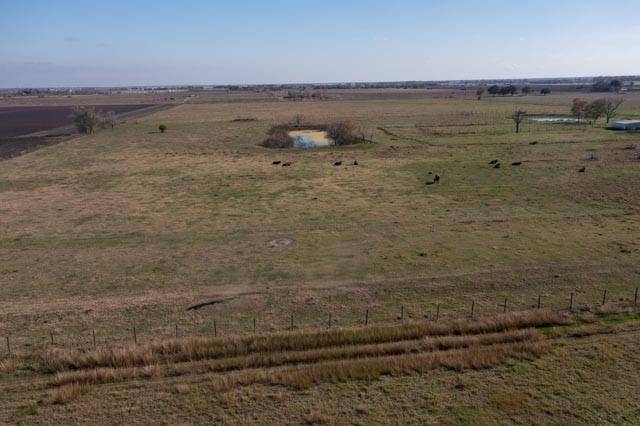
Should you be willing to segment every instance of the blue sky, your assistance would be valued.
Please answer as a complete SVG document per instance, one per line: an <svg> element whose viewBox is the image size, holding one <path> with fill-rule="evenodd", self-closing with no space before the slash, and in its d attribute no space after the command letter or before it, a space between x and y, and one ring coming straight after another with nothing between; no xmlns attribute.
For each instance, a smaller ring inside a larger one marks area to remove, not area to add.
<svg viewBox="0 0 640 426"><path fill-rule="evenodd" d="M362 0L270 0L201 1L195 0L111 0L107 1L45 0L0 0L0 87L97 86L119 85L265 83L510 78L640 74L640 25L637 0L602 1L546 0L517 2L502 0L470 1L398 0L394 1Z"/></svg>

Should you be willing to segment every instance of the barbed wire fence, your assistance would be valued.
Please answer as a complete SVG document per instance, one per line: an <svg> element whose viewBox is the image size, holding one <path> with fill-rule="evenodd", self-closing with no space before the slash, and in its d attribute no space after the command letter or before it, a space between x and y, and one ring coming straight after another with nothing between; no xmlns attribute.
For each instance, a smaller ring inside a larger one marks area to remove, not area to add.
<svg viewBox="0 0 640 426"><path fill-rule="evenodd" d="M585 292L572 291L564 294L566 300L563 305L546 303L547 296L540 294L529 304L515 303L507 297L493 300L493 304L481 303L475 298L458 301L462 304L455 309L450 304L437 302L428 310L420 310L413 304L398 304L392 308L384 309L367 307L358 312L351 310L351 321L338 321L334 312L327 310L322 314L318 311L312 316L313 322L309 322L309 315L300 315L300 308L295 312L280 313L279 317L287 319L280 326L262 327L260 316L247 313L243 314L245 325L244 329L237 327L226 327L224 318L212 317L208 326L204 330L200 327L191 328L176 322L142 332L135 320L127 331L130 335L129 339L116 338L106 333L101 335L94 326L77 333L56 333L49 329L42 329L38 337L21 335L18 331L4 336L2 357L9 357L25 350L51 347L65 349L94 350L99 348L135 345L153 341L175 339L208 337L213 338L236 336L240 337L268 333L289 332L297 330L311 332L325 331L340 328L367 327L375 325L391 325L405 322L467 320L535 309L549 309L571 313L582 311L589 311L610 305L636 312L640 296L640 287L628 288L627 295L615 294L607 288L591 293L587 299ZM461 313L460 307L466 306L466 313ZM162 328L166 332L157 332Z"/></svg>

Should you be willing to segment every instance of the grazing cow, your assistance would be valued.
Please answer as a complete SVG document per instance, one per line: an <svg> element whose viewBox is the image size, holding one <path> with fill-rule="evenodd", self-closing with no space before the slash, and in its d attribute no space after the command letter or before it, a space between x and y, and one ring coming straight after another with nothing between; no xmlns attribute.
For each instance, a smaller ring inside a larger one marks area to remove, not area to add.
<svg viewBox="0 0 640 426"><path fill-rule="evenodd" d="M528 143L530 144L528 145L537 145L538 143L538 141L533 141Z"/></svg>
<svg viewBox="0 0 640 426"><path fill-rule="evenodd" d="M496 160L493 160L488 164L493 165L498 164L499 160L495 159Z"/></svg>
<svg viewBox="0 0 640 426"><path fill-rule="evenodd" d="M520 161L515 161L517 162L512 162L512 166L518 166L522 165L522 162Z"/></svg>
<svg viewBox="0 0 640 426"><path fill-rule="evenodd" d="M432 175L434 173L430 171L429 170L428 175Z"/></svg>
<svg viewBox="0 0 640 426"><path fill-rule="evenodd" d="M342 165L342 161L336 161L334 164L334 166L340 166Z"/></svg>
<svg viewBox="0 0 640 426"><path fill-rule="evenodd" d="M501 167L500 163L494 163L496 164L492 167L495 169L499 169Z"/></svg>
<svg viewBox="0 0 640 426"><path fill-rule="evenodd" d="M354 160L353 164L354 166L358 166L359 164L357 160Z"/></svg>
<svg viewBox="0 0 640 426"><path fill-rule="evenodd" d="M438 175L435 175L434 179L434 183L439 183L441 179L442 178Z"/></svg>
<svg viewBox="0 0 640 426"><path fill-rule="evenodd" d="M579 173L585 173L586 171L586 167L583 167L579 169Z"/></svg>
<svg viewBox="0 0 640 426"><path fill-rule="evenodd" d="M280 165L282 162L278 160L277 161L273 161L272 164L275 165Z"/></svg>
<svg viewBox="0 0 640 426"><path fill-rule="evenodd" d="M289 162L285 162L287 163L283 163L282 166L283 167L290 167L291 165L291 163Z"/></svg>

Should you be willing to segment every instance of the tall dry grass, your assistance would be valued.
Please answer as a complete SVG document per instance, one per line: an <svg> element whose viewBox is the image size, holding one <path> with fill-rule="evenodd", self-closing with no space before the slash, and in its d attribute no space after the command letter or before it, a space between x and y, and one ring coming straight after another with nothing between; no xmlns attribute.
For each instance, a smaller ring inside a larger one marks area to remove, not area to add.
<svg viewBox="0 0 640 426"><path fill-rule="evenodd" d="M535 310L507 314L475 321L460 320L438 323L411 323L400 325L392 325L342 329L319 332L297 332L244 337L210 338L196 338L164 341L122 348L110 348L84 352L58 349L45 350L41 358L41 364L46 371L53 372L103 367L120 368L129 368L149 365L184 362L231 357L260 353L309 350L329 347L374 344L420 339L424 337L502 332L525 328L560 324L565 321L556 313L550 310Z"/></svg>
<svg viewBox="0 0 640 426"><path fill-rule="evenodd" d="M236 357L192 362L188 363L119 368L108 367L60 372L56 374L56 384L61 385L75 383L96 384L159 376L174 376L212 372L224 372L252 368L269 368L286 365L315 363L330 360L388 356L424 352L443 351L477 346L521 342L536 342L543 338L536 329L525 329L490 334L428 337L418 340L409 340L379 344L329 347L304 351L292 351L257 353Z"/></svg>
<svg viewBox="0 0 640 426"><path fill-rule="evenodd" d="M487 368L499 365L511 360L533 360L548 349L548 343L543 341L536 342L522 342L488 346L478 346L467 349L427 353L333 361L301 366L270 369L259 369L243 370L223 375L213 376L212 381L215 391L225 391L236 387L256 384L288 386L298 388L305 388L318 383L377 378L383 375L402 375L427 372L442 367L457 370Z"/></svg>
<svg viewBox="0 0 640 426"><path fill-rule="evenodd" d="M88 390L88 386L83 384L75 383L70 384L52 389L49 393L49 402L52 404L63 404L67 403L76 398L80 395L84 393Z"/></svg>

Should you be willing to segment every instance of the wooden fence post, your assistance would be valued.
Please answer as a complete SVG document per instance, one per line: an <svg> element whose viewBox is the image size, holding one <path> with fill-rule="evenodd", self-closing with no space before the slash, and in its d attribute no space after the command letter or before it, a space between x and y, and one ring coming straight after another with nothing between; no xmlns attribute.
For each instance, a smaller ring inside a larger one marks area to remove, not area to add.
<svg viewBox="0 0 640 426"><path fill-rule="evenodd" d="M257 319L253 318L253 332L255 335L256 331L256 320Z"/></svg>
<svg viewBox="0 0 640 426"><path fill-rule="evenodd" d="M178 325L176 322L175 327L175 339L178 339L179 334L178 331Z"/></svg>
<svg viewBox="0 0 640 426"><path fill-rule="evenodd" d="M437 304L436 316L435 321L437 322L439 320L440 312L440 303Z"/></svg>
<svg viewBox="0 0 640 426"><path fill-rule="evenodd" d="M470 318L472 319L474 318L475 308L475 300L472 301L471 309L471 313Z"/></svg>
<svg viewBox="0 0 640 426"><path fill-rule="evenodd" d="M214 331L214 337L217 337L217 323L215 319L214 319L213 323Z"/></svg>
<svg viewBox="0 0 640 426"><path fill-rule="evenodd" d="M504 304L502 305L503 309L503 313L506 313L507 309L507 298L504 299Z"/></svg>
<svg viewBox="0 0 640 426"><path fill-rule="evenodd" d="M369 309L367 308L365 312L365 324L363 325L367 326L368 324L369 313Z"/></svg>
<svg viewBox="0 0 640 426"><path fill-rule="evenodd" d="M331 312L329 312L328 317L328 328L331 329L332 323L332 316Z"/></svg>
<svg viewBox="0 0 640 426"><path fill-rule="evenodd" d="M52 331L50 331L50 343L53 347L54 343L54 336Z"/></svg>
<svg viewBox="0 0 640 426"><path fill-rule="evenodd" d="M95 330L92 330L92 337L94 350L97 349L96 338Z"/></svg>
<svg viewBox="0 0 640 426"><path fill-rule="evenodd" d="M137 344L138 342L137 339L137 334L135 324L133 327L133 332L134 344L138 345Z"/></svg>
<svg viewBox="0 0 640 426"><path fill-rule="evenodd" d="M538 296L537 309L541 309L541 295Z"/></svg>
<svg viewBox="0 0 640 426"><path fill-rule="evenodd" d="M10 338L7 334L6 339L6 346L8 355L11 356L11 351Z"/></svg>
<svg viewBox="0 0 640 426"><path fill-rule="evenodd" d="M573 304L574 298L574 294L573 291L570 295L570 306L569 308L570 312L573 312Z"/></svg>
<svg viewBox="0 0 640 426"><path fill-rule="evenodd" d="M637 287L636 286L634 300L634 305L637 305L638 295L639 288Z"/></svg>
<svg viewBox="0 0 640 426"><path fill-rule="evenodd" d="M293 330L294 328L294 316L292 313L290 316L290 329Z"/></svg>
<svg viewBox="0 0 640 426"><path fill-rule="evenodd" d="M404 306L402 305L401 307L401 311L400 320L404 320Z"/></svg>
<svg viewBox="0 0 640 426"><path fill-rule="evenodd" d="M607 290L605 289L603 292L602 306L603 305L607 304L606 303Z"/></svg>

